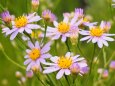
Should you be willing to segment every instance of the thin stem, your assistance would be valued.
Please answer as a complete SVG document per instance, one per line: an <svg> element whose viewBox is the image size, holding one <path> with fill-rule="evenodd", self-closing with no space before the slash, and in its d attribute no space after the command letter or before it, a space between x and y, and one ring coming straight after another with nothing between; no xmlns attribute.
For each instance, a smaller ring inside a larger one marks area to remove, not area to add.
<svg viewBox="0 0 115 86"><path fill-rule="evenodd" d="M103 57L104 63L104 67L105 69L106 59L106 55L104 47L103 48Z"/></svg>
<svg viewBox="0 0 115 86"><path fill-rule="evenodd" d="M69 86L70 86L69 80L68 79L66 75L65 74L65 78Z"/></svg>
<svg viewBox="0 0 115 86"><path fill-rule="evenodd" d="M31 37L28 33L24 32L25 35L29 37L32 43L34 43Z"/></svg>
<svg viewBox="0 0 115 86"><path fill-rule="evenodd" d="M66 42L65 42L69 52L71 52L68 42L69 41L67 37L67 39Z"/></svg>
<svg viewBox="0 0 115 86"><path fill-rule="evenodd" d="M27 69L14 61L7 55L3 49L2 50L3 53L7 59L8 60L15 65L24 70L25 70Z"/></svg>
<svg viewBox="0 0 115 86"><path fill-rule="evenodd" d="M46 36L47 28L47 23L48 22L44 21L45 25L44 27L45 29L44 36L42 42L43 43L44 42L45 43Z"/></svg>
<svg viewBox="0 0 115 86"><path fill-rule="evenodd" d="M104 67L106 67L110 62L115 54L115 52L113 52L112 56L110 58L106 63Z"/></svg>
<svg viewBox="0 0 115 86"><path fill-rule="evenodd" d="M96 45L95 43L94 45L93 54L92 55L90 67L90 72L91 74L93 62L95 53Z"/></svg>
<svg viewBox="0 0 115 86"><path fill-rule="evenodd" d="M36 73L34 73L38 80L39 81L45 86L46 86L42 80L40 79Z"/></svg>
<svg viewBox="0 0 115 86"><path fill-rule="evenodd" d="M83 57L85 57L85 56L79 46L79 42L77 45L77 47Z"/></svg>

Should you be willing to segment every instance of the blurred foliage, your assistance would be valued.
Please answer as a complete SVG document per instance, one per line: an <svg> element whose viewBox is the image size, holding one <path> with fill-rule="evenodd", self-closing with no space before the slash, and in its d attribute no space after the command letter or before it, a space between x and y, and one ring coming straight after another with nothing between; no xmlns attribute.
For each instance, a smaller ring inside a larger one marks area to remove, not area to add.
<svg viewBox="0 0 115 86"><path fill-rule="evenodd" d="M38 14L41 15L41 12L45 9L50 9L58 16L58 20L61 20L63 16L62 17L63 12L70 12L74 11L75 8L80 7L84 8L85 9L85 13L92 16L93 20L94 21L98 21L100 23L101 20L111 21L112 23L112 27L110 31L111 33L115 33L115 29L114 18L115 11L112 7L111 9L111 2L110 4L109 0L40 0L40 5L38 10ZM0 86L18 86L17 80L15 76L15 72L18 70L19 70L24 74L26 73L24 72L26 71L22 70L8 61L0 51ZM21 52L26 49L25 48L18 40L16 44L12 44L14 43L10 41L8 37L3 36L3 34L1 34L1 29L0 31L0 41L2 44L5 50L10 57L15 61L22 65L23 65L24 58L23 57L25 54ZM8 9L9 10L11 14L18 16L22 15L24 13L28 13L30 12L31 4L31 0L0 0L0 4L2 4L4 8ZM80 43L81 50L83 47L84 51L83 53L87 56L85 57L90 60L91 54L89 54L93 52L88 50L90 49L91 51L92 47L92 44L90 44L82 43L81 45ZM106 49L107 55L107 60L108 60L110 56L111 56L115 49L114 44L115 46L115 43L110 43L110 45L109 49ZM99 53L99 49L96 49L97 53ZM100 58L101 61L104 58ZM5 83L6 81L6 85L2 85ZM99 56L102 57L102 55ZM79 53L78 50L77 52ZM31 84L30 86L32 86ZM114 58L115 60L115 57Z"/></svg>

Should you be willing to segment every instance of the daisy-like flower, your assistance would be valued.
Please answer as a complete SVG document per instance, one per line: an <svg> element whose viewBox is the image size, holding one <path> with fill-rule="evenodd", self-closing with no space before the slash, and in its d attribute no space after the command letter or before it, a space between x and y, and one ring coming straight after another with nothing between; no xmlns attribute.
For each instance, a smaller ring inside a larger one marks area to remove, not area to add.
<svg viewBox="0 0 115 86"><path fill-rule="evenodd" d="M81 20L80 20L77 22L76 23L77 19L76 18L72 18L70 21L69 17L65 15L64 18L64 20L58 23L59 22L55 21L53 23L55 27L48 27L47 30L46 36L49 37L51 37L52 40L55 40L60 38L61 37L62 42L65 42L68 36L69 37L70 37L78 33L79 29L78 30L78 26L81 22Z"/></svg>
<svg viewBox="0 0 115 86"><path fill-rule="evenodd" d="M12 22L12 29L11 30L7 32L7 35L11 34L10 40L11 39L12 40L16 37L18 33L23 33L24 31L28 33L29 34L33 33L32 32L32 29L36 29L40 28L40 26L36 24L31 24L34 22L36 22L42 19L39 17L41 16L35 15L37 13L33 13L28 16L24 16L24 15L17 18L13 21Z"/></svg>
<svg viewBox="0 0 115 86"><path fill-rule="evenodd" d="M88 32L87 30L82 30L80 32L81 35L84 35L85 37L81 38L80 41L85 41L85 40L88 40L87 42L89 42L92 41L92 43L97 43L99 48L102 48L104 44L105 46L108 46L108 42L107 41L114 41L114 39L109 36L115 36L115 34L109 34L104 32L104 28L105 28L105 26L103 26L103 24L102 24L103 22L101 22L100 26L91 26L91 27L89 27L90 29ZM104 27L104 28L103 27Z"/></svg>
<svg viewBox="0 0 115 86"><path fill-rule="evenodd" d="M42 17L47 21L52 22L57 20L57 18L51 11L47 9L48 10L44 10L42 13Z"/></svg>
<svg viewBox="0 0 115 86"><path fill-rule="evenodd" d="M40 63L44 63L46 61L44 60L48 58L52 56L47 52L51 49L50 48L51 42L49 42L45 45L42 47L41 48L37 40L35 43L35 45L29 41L28 44L28 46L31 48L26 50L27 54L26 57L25 55L26 61L24 63L26 66L28 64L26 71L27 69L27 71L32 70L36 71L36 69L39 69L41 72L42 67L41 69Z"/></svg>
<svg viewBox="0 0 115 86"><path fill-rule="evenodd" d="M42 72L48 74L49 73L56 72L54 71L59 71L56 76L57 79L59 79L65 74L66 75L70 75L71 73L70 67L73 66L71 65L77 62L80 67L83 66L81 67L88 65L84 63L79 62L85 59L83 58L79 58L78 59L79 55L73 56L72 57L70 52L67 52L65 56L58 57L58 56L51 57L50 60L54 63L44 63L47 65L51 65L49 67L45 67L45 70Z"/></svg>

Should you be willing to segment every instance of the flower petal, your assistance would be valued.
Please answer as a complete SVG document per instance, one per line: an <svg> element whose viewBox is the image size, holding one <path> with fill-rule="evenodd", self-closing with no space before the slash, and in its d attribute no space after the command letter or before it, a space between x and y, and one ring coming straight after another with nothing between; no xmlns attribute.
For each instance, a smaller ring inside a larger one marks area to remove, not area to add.
<svg viewBox="0 0 115 86"><path fill-rule="evenodd" d="M56 79L60 79L64 74L64 70L62 69L57 73L56 78Z"/></svg>

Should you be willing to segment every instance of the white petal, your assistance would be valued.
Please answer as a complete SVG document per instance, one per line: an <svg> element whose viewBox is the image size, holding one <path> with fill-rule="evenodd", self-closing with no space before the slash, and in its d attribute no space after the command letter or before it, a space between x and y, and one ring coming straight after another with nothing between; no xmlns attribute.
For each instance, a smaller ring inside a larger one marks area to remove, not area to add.
<svg viewBox="0 0 115 86"><path fill-rule="evenodd" d="M114 39L109 37L103 37L104 40L110 41L114 41Z"/></svg>
<svg viewBox="0 0 115 86"><path fill-rule="evenodd" d="M106 46L108 46L108 42L106 40L102 40L103 44Z"/></svg>
<svg viewBox="0 0 115 86"><path fill-rule="evenodd" d="M70 73L71 73L69 69L65 69L65 75L70 75Z"/></svg>
<svg viewBox="0 0 115 86"><path fill-rule="evenodd" d="M101 48L103 47L103 44L101 40L98 40L97 43L100 49Z"/></svg>
<svg viewBox="0 0 115 86"><path fill-rule="evenodd" d="M38 29L42 27L36 24L29 24L25 27L32 29Z"/></svg>
<svg viewBox="0 0 115 86"><path fill-rule="evenodd" d="M13 32L10 38L10 40L12 40L17 36L18 32L18 30L14 32Z"/></svg>
<svg viewBox="0 0 115 86"><path fill-rule="evenodd" d="M60 69L59 68L53 67L52 68L48 68L43 71L43 73L47 74L45 73L51 73L56 71Z"/></svg>
<svg viewBox="0 0 115 86"><path fill-rule="evenodd" d="M57 63L57 62L59 58L58 56L53 56L55 57L51 57L50 59L52 62Z"/></svg>
<svg viewBox="0 0 115 86"><path fill-rule="evenodd" d="M64 74L64 70L62 69L57 73L56 78L56 79L60 79Z"/></svg>
<svg viewBox="0 0 115 86"><path fill-rule="evenodd" d="M32 33L32 30L28 28L25 28L25 31L30 34Z"/></svg>
<svg viewBox="0 0 115 86"><path fill-rule="evenodd" d="M51 42L49 42L44 46L43 47L41 50L41 54L43 54L49 51L50 49Z"/></svg>
<svg viewBox="0 0 115 86"><path fill-rule="evenodd" d="M32 60L31 59L27 59L24 63L24 65L25 65L29 64Z"/></svg>
<svg viewBox="0 0 115 86"><path fill-rule="evenodd" d="M37 40L35 43L35 47L39 49L40 49L39 42Z"/></svg>
<svg viewBox="0 0 115 86"><path fill-rule="evenodd" d="M81 38L80 41L84 41L89 39L90 37L91 39L91 36L88 36Z"/></svg>
<svg viewBox="0 0 115 86"><path fill-rule="evenodd" d="M63 35L61 41L64 42L66 41L66 36Z"/></svg>
<svg viewBox="0 0 115 86"><path fill-rule="evenodd" d="M92 40L93 43L96 43L98 41L98 37L93 37Z"/></svg>
<svg viewBox="0 0 115 86"><path fill-rule="evenodd" d="M87 65L87 64L83 62L79 62L78 65L81 67L86 67Z"/></svg>
<svg viewBox="0 0 115 86"><path fill-rule="evenodd" d="M55 27L58 27L58 23L59 22L55 21L53 23Z"/></svg>
<svg viewBox="0 0 115 86"><path fill-rule="evenodd" d="M70 51L69 53L68 51L65 56L66 57L70 57L71 55Z"/></svg>
<svg viewBox="0 0 115 86"><path fill-rule="evenodd" d="M37 22L37 21L41 20L40 16L35 16L28 20L29 23L33 22Z"/></svg>
<svg viewBox="0 0 115 86"><path fill-rule="evenodd" d="M30 41L28 41L28 45L32 50L34 47L34 46L32 42Z"/></svg>

